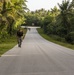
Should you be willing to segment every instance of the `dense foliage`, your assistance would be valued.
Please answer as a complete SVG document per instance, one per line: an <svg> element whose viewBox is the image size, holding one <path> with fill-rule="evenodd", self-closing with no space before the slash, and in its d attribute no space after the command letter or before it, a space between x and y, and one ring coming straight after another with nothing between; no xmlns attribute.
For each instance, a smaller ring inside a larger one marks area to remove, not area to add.
<svg viewBox="0 0 74 75"><path fill-rule="evenodd" d="M55 6L53 9L46 11L48 10L42 9L34 11L30 11L32 12L28 11L25 15L26 19L26 25L32 25L33 22L35 26L39 26L40 24L41 28L43 28L45 34L46 32L47 35L54 36L52 37L57 36L56 38L59 37L59 41L62 39L60 38L64 38L64 40L72 44L74 44L74 0L71 1L73 2L71 2L68 0L63 0L61 4L58 3L59 9Z"/></svg>
<svg viewBox="0 0 74 75"><path fill-rule="evenodd" d="M26 0L0 0L0 39L3 38L5 38L10 35L14 34L18 26L19 26L24 23L25 20L24 15L26 8L27 10L26 4Z"/></svg>
<svg viewBox="0 0 74 75"><path fill-rule="evenodd" d="M9 35L9 34L12 35L15 31L17 27L24 24L24 25L35 26L41 26L42 30L43 28L44 33L51 36L56 38L59 37L57 40L59 39L60 42L62 37L63 39L64 37L64 40L72 44L74 44L74 0L71 1L73 2L71 2L68 0L63 0L61 4L58 4L59 8L59 10L56 6L50 10L46 10L42 8L42 9L34 11L29 11L25 12L25 11L27 8L26 4L26 0L0 0L0 38L3 38Z"/></svg>

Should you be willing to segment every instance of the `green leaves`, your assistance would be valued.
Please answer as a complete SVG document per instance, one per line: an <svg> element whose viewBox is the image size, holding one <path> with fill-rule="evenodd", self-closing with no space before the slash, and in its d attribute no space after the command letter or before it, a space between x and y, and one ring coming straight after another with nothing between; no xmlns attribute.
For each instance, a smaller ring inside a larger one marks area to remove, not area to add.
<svg viewBox="0 0 74 75"><path fill-rule="evenodd" d="M4 28L7 33L8 31L8 34L13 35L10 33L13 33L14 27L18 28L16 26L21 25L25 20L24 16L25 10L25 8L26 8L27 8L26 3L25 5L26 0L4 0L0 1L0 29L1 27L0 32L1 30L0 34L3 30ZM16 22L20 21L19 22L19 23ZM24 7L25 7L24 9L23 7ZM16 24L17 24L18 25L16 25Z"/></svg>

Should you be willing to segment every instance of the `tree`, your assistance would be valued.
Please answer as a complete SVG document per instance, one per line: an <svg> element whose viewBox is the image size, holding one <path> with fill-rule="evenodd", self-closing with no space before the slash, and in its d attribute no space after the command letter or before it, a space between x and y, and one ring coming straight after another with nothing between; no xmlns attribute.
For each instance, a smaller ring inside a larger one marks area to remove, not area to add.
<svg viewBox="0 0 74 75"><path fill-rule="evenodd" d="M4 31L3 29L5 29L5 31L9 32L7 33L11 35L12 31L13 33L13 28L16 27L18 26L16 25L22 25L20 24L24 23L25 17L24 19L24 15L26 8L26 3L25 5L26 0L1 0L0 3L0 17L1 21L0 19L0 24L1 30L0 28L1 32ZM17 22L18 22L18 23L17 24Z"/></svg>
<svg viewBox="0 0 74 75"><path fill-rule="evenodd" d="M61 23L65 28L68 34L71 30L71 29L70 16L73 14L71 12L72 8L71 10L72 6L72 3L69 2L69 0L68 1L64 0L62 2L62 4L58 4L60 9L60 13L61 19L62 20Z"/></svg>

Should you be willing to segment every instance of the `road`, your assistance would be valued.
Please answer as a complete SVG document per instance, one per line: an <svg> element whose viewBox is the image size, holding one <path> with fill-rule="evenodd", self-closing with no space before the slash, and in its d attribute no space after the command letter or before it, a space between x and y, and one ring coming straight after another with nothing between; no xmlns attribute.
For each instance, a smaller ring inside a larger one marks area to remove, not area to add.
<svg viewBox="0 0 74 75"><path fill-rule="evenodd" d="M69 49L53 43L48 41L44 39L40 36L35 28L31 28L30 32L28 29L25 39L23 40L22 47L20 48L18 48L17 45L12 49L10 50L0 57L0 75L74 75L74 50Z"/></svg>

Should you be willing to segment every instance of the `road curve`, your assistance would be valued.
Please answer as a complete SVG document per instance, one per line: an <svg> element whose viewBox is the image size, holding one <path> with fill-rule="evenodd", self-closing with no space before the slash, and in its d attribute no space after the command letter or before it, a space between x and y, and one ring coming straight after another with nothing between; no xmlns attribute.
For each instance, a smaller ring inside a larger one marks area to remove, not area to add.
<svg viewBox="0 0 74 75"><path fill-rule="evenodd" d="M48 41L44 39L40 36L35 28L31 28L30 32L28 29L25 39L23 40L22 47L20 48L18 48L17 45L12 49L10 50L0 57L0 75L74 75L74 51L72 50L61 46Z"/></svg>

